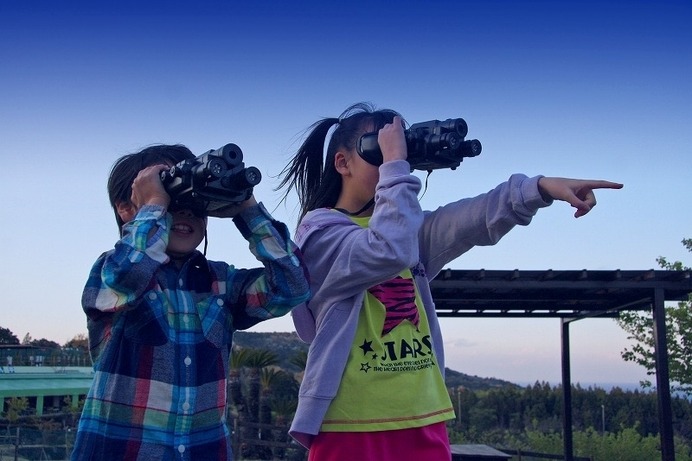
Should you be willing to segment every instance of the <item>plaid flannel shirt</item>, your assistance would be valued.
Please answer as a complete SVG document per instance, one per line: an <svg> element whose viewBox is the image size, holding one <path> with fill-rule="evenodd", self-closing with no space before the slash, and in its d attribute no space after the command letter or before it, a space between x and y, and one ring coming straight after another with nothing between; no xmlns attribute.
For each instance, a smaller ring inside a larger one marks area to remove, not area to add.
<svg viewBox="0 0 692 461"><path fill-rule="evenodd" d="M265 267L253 269L237 269L223 262L209 261L196 251L178 271L165 254L172 217L159 206L143 206L133 221L125 225L123 237L112 250L102 255L93 266L81 300L86 314L95 377L83 408L72 460L232 460L232 453L226 419L226 384L233 330L247 328L263 320L283 315L309 297L307 277L301 257L284 224L273 221L263 205L243 210L233 221L250 244L250 250Z"/></svg>

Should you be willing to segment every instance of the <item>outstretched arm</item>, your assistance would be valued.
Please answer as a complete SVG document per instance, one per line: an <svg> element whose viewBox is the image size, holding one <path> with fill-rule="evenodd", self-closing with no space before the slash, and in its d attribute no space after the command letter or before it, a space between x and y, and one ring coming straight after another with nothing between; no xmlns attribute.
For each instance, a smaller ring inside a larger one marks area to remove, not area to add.
<svg viewBox="0 0 692 461"><path fill-rule="evenodd" d="M587 180L552 177L542 177L538 183L539 189L544 198L565 201L577 209L574 215L577 218L587 214L597 203L594 191L596 189L621 189L623 184L602 180Z"/></svg>

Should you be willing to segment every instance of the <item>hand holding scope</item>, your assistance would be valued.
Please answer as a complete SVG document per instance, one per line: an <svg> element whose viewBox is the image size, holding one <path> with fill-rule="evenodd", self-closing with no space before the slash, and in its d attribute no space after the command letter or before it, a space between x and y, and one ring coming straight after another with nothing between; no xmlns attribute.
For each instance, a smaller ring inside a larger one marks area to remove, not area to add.
<svg viewBox="0 0 692 461"><path fill-rule="evenodd" d="M404 132L406 140L409 162L412 170L416 169L426 171L437 169L449 168L455 170L465 157L474 157L480 154L482 149L481 143L477 140L465 140L468 130L466 122L461 118L443 120L433 120L414 124ZM365 133L359 140L357 146L357 152L366 161L376 166L382 165L383 159L376 133Z"/></svg>
<svg viewBox="0 0 692 461"><path fill-rule="evenodd" d="M255 167L244 167L242 151L237 145L230 143L218 149L209 151L197 157L193 160L185 160L175 165L168 170L161 172L161 180L171 199L170 209L188 208L198 213L204 214L243 202L251 197L253 193L253 187L261 181L261 172Z"/></svg>

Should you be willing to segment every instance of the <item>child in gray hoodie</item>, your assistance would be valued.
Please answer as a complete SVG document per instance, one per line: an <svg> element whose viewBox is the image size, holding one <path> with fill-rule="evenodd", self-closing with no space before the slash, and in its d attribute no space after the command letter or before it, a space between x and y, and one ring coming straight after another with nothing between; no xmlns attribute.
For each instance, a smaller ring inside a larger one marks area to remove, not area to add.
<svg viewBox="0 0 692 461"><path fill-rule="evenodd" d="M301 219L295 236L310 274L313 299L293 310L293 320L299 336L310 345L305 374L300 388L298 408L289 433L309 450L309 460L397 460L449 460L451 455L444 421L454 418L454 410L444 383L444 350L429 283L447 264L476 245L493 245L516 225L527 225L539 208L548 206L555 200L565 200L577 209L575 217L586 215L595 204L594 188L620 189L623 185L607 181L536 177L516 174L486 194L450 203L431 212L423 212L419 203L420 180L411 174L403 125L399 114L390 110L375 110L367 104L355 104L338 117L318 121L285 171L281 187L296 188L301 203ZM371 164L357 153L356 144L361 135L376 131L383 158L381 164ZM323 161L323 147L330 130L332 135Z"/></svg>

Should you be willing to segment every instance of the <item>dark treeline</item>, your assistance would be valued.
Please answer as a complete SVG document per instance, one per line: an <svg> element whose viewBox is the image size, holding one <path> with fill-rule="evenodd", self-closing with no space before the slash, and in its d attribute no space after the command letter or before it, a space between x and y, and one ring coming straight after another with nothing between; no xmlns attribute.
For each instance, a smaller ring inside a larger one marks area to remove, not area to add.
<svg viewBox="0 0 692 461"><path fill-rule="evenodd" d="M551 386L547 383L536 382L533 386L521 387L513 385L482 390L470 390L461 386L448 388L458 413L456 421L448 423L451 443L480 443L503 449L529 451L554 454L562 454L563 447L562 432L563 398L561 386ZM598 461L649 461L660 458L657 396L654 392L628 391L616 387L608 391L600 388L586 388L576 385L571 388L573 421L574 455ZM672 401L673 424L675 435L675 454L677 461L692 461L692 401L675 396Z"/></svg>
<svg viewBox="0 0 692 461"><path fill-rule="evenodd" d="M498 447L546 450L559 454L562 441L562 386L551 386L547 383L537 382L533 385L525 387L509 386L484 390L469 390L462 387L450 388L450 395L457 409L457 419L449 426L451 443L482 443ZM627 391L617 387L610 390L574 385L572 389L572 423L575 434L575 445L584 445L582 455L594 456L594 445L600 444L609 446L601 449L606 453L623 452L631 450L644 459L652 454L641 453L645 445L652 451L657 453L659 436L657 395L653 392ZM672 401L673 421L678 459L691 459L692 453L692 401L675 396ZM605 455L594 459L641 459L630 453L623 458L613 458Z"/></svg>
<svg viewBox="0 0 692 461"><path fill-rule="evenodd" d="M458 412L455 429L463 434L481 433L498 430L505 431L517 431L534 430L542 432L558 432L562 431L563 398L561 386L551 386L547 383L536 382L533 386L523 387L509 386L481 391L472 391L462 388L450 389L450 394ZM618 432L626 428L634 428L642 437L659 435L657 397L654 392L628 391L616 387L608 391L600 388L583 388L576 384L572 389L573 428L578 431L592 429L599 432ZM692 401L678 397L672 399L673 424L676 435L687 441L692 440Z"/></svg>

